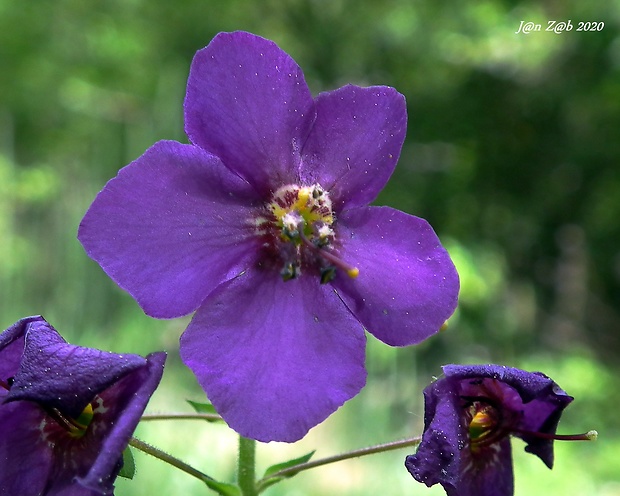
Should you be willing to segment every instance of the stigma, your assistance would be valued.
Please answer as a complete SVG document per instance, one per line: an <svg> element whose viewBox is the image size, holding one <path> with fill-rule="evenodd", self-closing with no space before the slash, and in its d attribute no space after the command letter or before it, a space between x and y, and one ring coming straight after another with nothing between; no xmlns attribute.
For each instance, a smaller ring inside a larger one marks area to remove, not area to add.
<svg viewBox="0 0 620 496"><path fill-rule="evenodd" d="M299 277L303 271L315 272L322 284L331 282L340 271L352 278L359 276L359 269L342 260L336 250L336 237L334 229L335 217L329 195L318 183L310 186L289 185L283 186L274 192L270 200L255 221L257 235L264 239L263 246L266 250L269 259L279 264L281 278L286 281Z"/></svg>

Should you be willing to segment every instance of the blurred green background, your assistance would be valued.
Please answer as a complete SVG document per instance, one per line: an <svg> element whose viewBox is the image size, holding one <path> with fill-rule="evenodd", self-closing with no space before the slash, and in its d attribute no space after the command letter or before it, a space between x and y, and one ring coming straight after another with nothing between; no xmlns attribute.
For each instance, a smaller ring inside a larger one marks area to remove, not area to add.
<svg viewBox="0 0 620 496"><path fill-rule="evenodd" d="M145 317L132 299L116 287L84 253L75 236L80 219L97 192L122 167L160 138L184 141L182 105L190 60L217 32L244 29L274 40L300 63L314 94L346 83L391 85L407 96L409 116L408 134L397 170L377 201L429 219L453 256L462 278L460 305L447 331L414 348L392 349L369 337L367 365L370 375L365 390L297 444L259 445L259 469L317 448L316 457L421 433L423 409L421 390L445 363L494 362L547 373L577 399L565 413L559 431L565 434L598 429L598 443L556 443L556 467L550 472L515 440L516 495L620 495L619 363L620 341L620 1L566 2L363 0L148 0L0 0L0 328L5 328L22 316L41 313L71 342L123 352L169 351L165 377L148 411L190 411L184 399L203 400L200 389L178 358L178 337L189 320L157 321ZM337 464L305 473L267 492L274 495L439 495L444 491L416 483L402 467L406 450ZM190 462L217 478L233 477L236 439L223 426L191 422L152 422L139 426L138 436ZM119 481L117 495L210 494L198 481L138 452L135 481ZM572 31L559 34L544 31L548 20L571 21ZM522 20L542 24L542 31L515 35ZM602 31L578 32L579 21L604 22Z"/></svg>

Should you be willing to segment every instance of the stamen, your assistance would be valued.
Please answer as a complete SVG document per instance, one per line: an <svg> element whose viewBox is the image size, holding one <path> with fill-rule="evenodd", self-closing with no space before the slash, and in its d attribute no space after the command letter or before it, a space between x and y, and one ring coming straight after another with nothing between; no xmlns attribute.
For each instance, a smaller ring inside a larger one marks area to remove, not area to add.
<svg viewBox="0 0 620 496"><path fill-rule="evenodd" d="M301 223L297 230L303 243L315 253L329 262L337 268L344 270L349 277L356 278L359 274L359 269L348 264L332 253L322 248L317 247L314 243L307 238L303 231L303 225Z"/></svg>
<svg viewBox="0 0 620 496"><path fill-rule="evenodd" d="M564 441L593 441L597 440L598 434L597 430L591 430L585 433L580 434L568 435L562 435L539 432L534 432L523 430L515 429L510 430L514 433L530 436L542 439Z"/></svg>
<svg viewBox="0 0 620 496"><path fill-rule="evenodd" d="M294 279L299 276L299 267L295 264L291 262L286 263L280 272L280 274L283 280L286 281Z"/></svg>

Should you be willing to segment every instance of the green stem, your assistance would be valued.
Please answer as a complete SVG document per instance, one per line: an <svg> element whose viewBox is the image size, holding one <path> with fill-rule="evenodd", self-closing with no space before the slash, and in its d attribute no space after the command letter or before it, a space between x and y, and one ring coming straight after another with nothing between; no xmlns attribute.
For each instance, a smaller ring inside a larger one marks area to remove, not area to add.
<svg viewBox="0 0 620 496"><path fill-rule="evenodd" d="M141 421L166 420L195 420L218 421L222 420L221 416L216 414L202 413L167 413L165 414L145 414L141 417Z"/></svg>
<svg viewBox="0 0 620 496"><path fill-rule="evenodd" d="M163 461L196 478L204 482L208 480L213 481L214 479L175 457L155 447L135 438L131 438L129 442L130 445L139 450Z"/></svg>
<svg viewBox="0 0 620 496"><path fill-rule="evenodd" d="M255 473L255 463L256 441L254 440L239 436L238 478L238 483L243 496L257 496L258 492Z"/></svg>
<svg viewBox="0 0 620 496"><path fill-rule="evenodd" d="M303 471L313 468L345 460L364 456L389 451L415 446L421 442L421 437L415 437L359 449L328 457L321 459L298 464L273 473L261 479L258 483L259 488L265 484L268 480L276 478L282 478L289 477Z"/></svg>

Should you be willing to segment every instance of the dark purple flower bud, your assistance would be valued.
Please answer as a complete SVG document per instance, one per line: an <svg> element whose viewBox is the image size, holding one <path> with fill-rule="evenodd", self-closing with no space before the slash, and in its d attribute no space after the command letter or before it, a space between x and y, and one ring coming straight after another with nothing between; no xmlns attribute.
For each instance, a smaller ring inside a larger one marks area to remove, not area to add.
<svg viewBox="0 0 620 496"><path fill-rule="evenodd" d="M79 238L89 255L154 318L173 318L197 311L181 340L181 355L220 414L240 435L264 441L296 441L361 390L365 382L365 329L389 345L402 346L417 343L436 333L456 307L459 283L454 265L427 221L386 207L369 207L392 174L405 137L407 120L405 98L392 88L347 86L312 97L299 65L273 42L245 32L220 33L192 62L184 105L186 130L192 145L161 140L117 174L98 195L80 225Z"/></svg>
<svg viewBox="0 0 620 496"><path fill-rule="evenodd" d="M89 496L113 494L113 483L122 465L122 453L129 441L150 397L161 380L165 358L165 353L154 353L145 358L137 355L121 355L67 344L52 326L39 316L21 319L0 335L0 494L27 496Z"/></svg>
<svg viewBox="0 0 620 496"><path fill-rule="evenodd" d="M562 411L573 400L557 384L542 373L532 373L513 368L495 365L448 365L443 368L445 376L428 386L424 391L425 404L424 433L416 454L407 457L405 465L415 479L429 486L440 483L449 496L511 496L514 490L510 435L518 436L527 443L525 450L538 456L551 469L553 465L553 440L589 440L597 438L595 430L585 434L562 436L555 434Z"/></svg>

